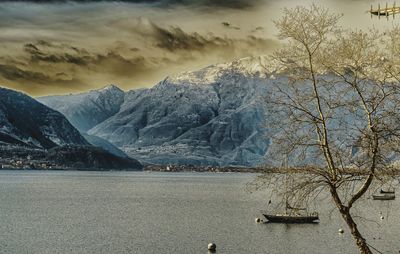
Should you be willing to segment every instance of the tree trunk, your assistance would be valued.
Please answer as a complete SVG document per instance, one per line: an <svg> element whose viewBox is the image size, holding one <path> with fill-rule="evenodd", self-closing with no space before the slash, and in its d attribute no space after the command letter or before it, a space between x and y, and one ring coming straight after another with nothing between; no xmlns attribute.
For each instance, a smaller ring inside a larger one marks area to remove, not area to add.
<svg viewBox="0 0 400 254"><path fill-rule="evenodd" d="M350 213L349 209L344 208L346 209L341 209L340 213L341 213L348 226L350 229L351 233L353 236L359 249L361 254L372 254L372 252L367 244L365 239L362 236L357 227L357 225L354 221Z"/></svg>
<svg viewBox="0 0 400 254"><path fill-rule="evenodd" d="M362 236L358 229L357 225L353 219L350 213L350 208L344 205L343 204L337 192L336 187L332 186L331 185L330 190L331 194L336 205L343 218L347 224L353 237L354 238L359 249L361 254L372 254L372 252L367 244L365 239Z"/></svg>

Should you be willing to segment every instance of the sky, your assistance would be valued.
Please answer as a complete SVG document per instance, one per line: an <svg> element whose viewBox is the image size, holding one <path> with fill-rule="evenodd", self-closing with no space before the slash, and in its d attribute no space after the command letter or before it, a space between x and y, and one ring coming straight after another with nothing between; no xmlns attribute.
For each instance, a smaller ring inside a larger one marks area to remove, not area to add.
<svg viewBox="0 0 400 254"><path fill-rule="evenodd" d="M78 1L62 0L0 1L0 86L18 90L34 96L74 93L100 88L110 84L114 84L125 90L154 86L159 81L184 71L195 70L216 63L227 62L249 56L269 55L282 44L276 37L277 32L272 21L279 18L284 7L290 8L299 5L310 5L313 1L303 0L143 0L104 1L88 0ZM373 0L321 0L315 3L330 9L334 13L343 14L341 25L348 28L363 29L374 26L379 29L387 27L400 22L400 17L393 20L371 18L367 12L372 4L377 7L379 2L383 7L386 3Z"/></svg>

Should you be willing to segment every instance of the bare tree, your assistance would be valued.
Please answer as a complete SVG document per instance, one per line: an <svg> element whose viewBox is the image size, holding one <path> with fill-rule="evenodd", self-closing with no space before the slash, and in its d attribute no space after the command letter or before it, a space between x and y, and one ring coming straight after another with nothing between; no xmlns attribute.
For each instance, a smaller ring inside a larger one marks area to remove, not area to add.
<svg viewBox="0 0 400 254"><path fill-rule="evenodd" d="M272 124L277 131L273 134L270 156L289 157L290 166L273 172L284 173L291 176L291 183L286 192L291 194L291 201L298 204L308 203L326 189L349 228L361 253L372 253L370 247L359 230L352 214L352 206L364 196L370 188L375 188L391 181L398 171L394 162L398 158L398 147L400 143L400 93L398 84L400 69L399 55L400 49L398 34L393 32L381 33L377 31L347 31L338 26L339 15L332 14L326 9L313 5L309 8L301 7L285 9L283 17L275 22L279 32L279 38L286 44L274 54L274 58L278 63L280 75L266 99L270 115L276 120ZM281 174L273 174L269 172L260 177L260 183L282 182Z"/></svg>

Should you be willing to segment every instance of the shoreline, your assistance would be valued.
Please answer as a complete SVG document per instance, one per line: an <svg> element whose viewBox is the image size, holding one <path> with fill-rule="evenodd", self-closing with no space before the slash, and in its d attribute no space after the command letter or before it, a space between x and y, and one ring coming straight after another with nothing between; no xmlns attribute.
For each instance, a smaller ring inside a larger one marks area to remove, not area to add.
<svg viewBox="0 0 400 254"><path fill-rule="evenodd" d="M149 166L145 166L142 170L128 169L106 169L86 168L82 169L76 168L18 168L0 168L0 172L3 171L70 171L103 172L146 172L175 173L261 173L265 172L265 169L255 168L250 168L228 167L209 167L205 166L203 167L195 166L197 167L189 166L174 166L172 167L168 166L154 165Z"/></svg>
<svg viewBox="0 0 400 254"><path fill-rule="evenodd" d="M204 172L213 173L261 173L265 172L265 168L245 167L238 167L230 166L226 167L206 166L181 165L148 165L143 167L143 171L152 172L169 172L173 173L186 172L200 173Z"/></svg>

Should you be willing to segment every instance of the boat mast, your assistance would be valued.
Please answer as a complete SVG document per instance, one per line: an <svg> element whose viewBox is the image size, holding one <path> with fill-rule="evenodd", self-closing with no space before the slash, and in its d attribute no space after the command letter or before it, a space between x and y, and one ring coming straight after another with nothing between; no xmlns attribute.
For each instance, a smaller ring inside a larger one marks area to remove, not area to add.
<svg viewBox="0 0 400 254"><path fill-rule="evenodd" d="M288 197L287 193L288 187L288 175L287 177L288 171L287 173L288 167L288 156L286 152L285 154L284 164L285 172L286 172L285 175L285 190L284 194L285 193L284 197L285 201L285 214L288 214Z"/></svg>

